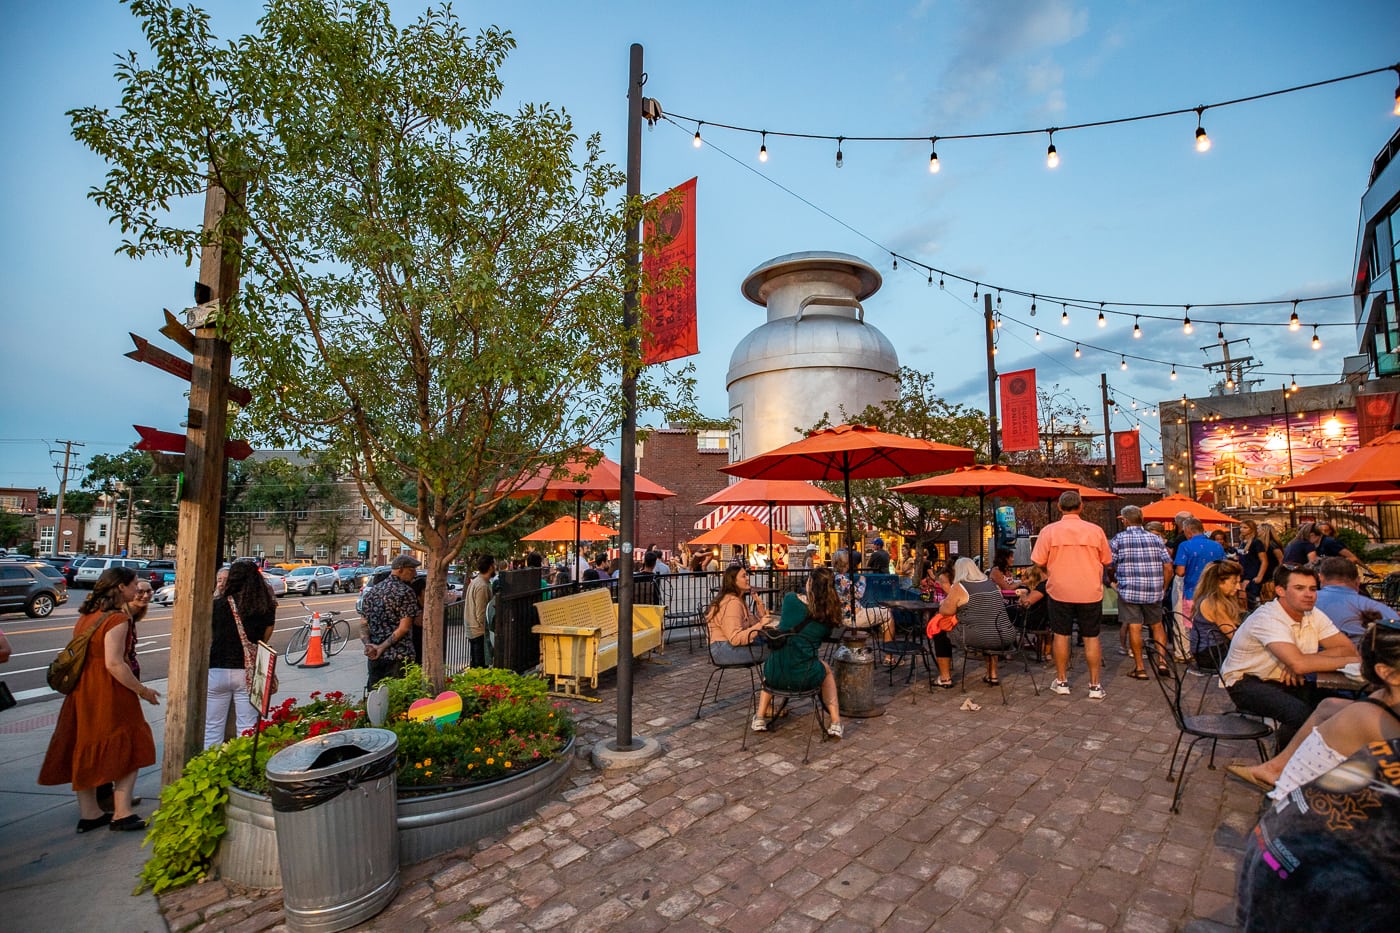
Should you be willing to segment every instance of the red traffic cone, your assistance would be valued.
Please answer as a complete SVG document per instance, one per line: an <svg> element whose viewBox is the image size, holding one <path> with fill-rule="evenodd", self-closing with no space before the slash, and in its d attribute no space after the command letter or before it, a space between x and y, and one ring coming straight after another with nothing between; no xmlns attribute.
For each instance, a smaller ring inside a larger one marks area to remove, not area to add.
<svg viewBox="0 0 1400 933"><path fill-rule="evenodd" d="M313 613L308 647L306 655L302 663L297 666L303 668L316 668L328 666L323 653L322 638L322 626L319 613Z"/></svg>

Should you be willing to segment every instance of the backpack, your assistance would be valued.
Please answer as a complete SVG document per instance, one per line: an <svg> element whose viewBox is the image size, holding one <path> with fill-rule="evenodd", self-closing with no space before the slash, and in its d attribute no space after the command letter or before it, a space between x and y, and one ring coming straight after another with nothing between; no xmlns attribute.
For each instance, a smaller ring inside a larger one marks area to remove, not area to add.
<svg viewBox="0 0 1400 933"><path fill-rule="evenodd" d="M58 693L66 695L71 693L77 686L84 668L89 643L93 635L101 626L103 619L99 621L84 632L74 637L58 654L48 667L46 678L49 686Z"/></svg>

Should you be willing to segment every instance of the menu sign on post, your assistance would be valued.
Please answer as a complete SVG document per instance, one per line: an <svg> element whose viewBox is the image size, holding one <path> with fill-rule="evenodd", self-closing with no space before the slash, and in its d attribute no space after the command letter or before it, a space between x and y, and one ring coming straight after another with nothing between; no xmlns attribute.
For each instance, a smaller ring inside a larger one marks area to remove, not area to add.
<svg viewBox="0 0 1400 933"><path fill-rule="evenodd" d="M1038 450L1040 443L1038 428L1036 379L1034 368L1000 375L1000 398L1002 433L1002 451Z"/></svg>
<svg viewBox="0 0 1400 933"><path fill-rule="evenodd" d="M1116 484L1131 485L1142 485L1145 480L1142 466L1138 432L1134 430L1113 432L1114 463L1114 480Z"/></svg>
<svg viewBox="0 0 1400 933"><path fill-rule="evenodd" d="M698 353L697 308L695 271L696 253L695 214L696 178L692 179L662 195L653 203L657 206L656 219L645 223L644 230L648 245L642 264L647 287L642 297L642 363L650 365ZM651 246L658 236L662 238L659 247Z"/></svg>

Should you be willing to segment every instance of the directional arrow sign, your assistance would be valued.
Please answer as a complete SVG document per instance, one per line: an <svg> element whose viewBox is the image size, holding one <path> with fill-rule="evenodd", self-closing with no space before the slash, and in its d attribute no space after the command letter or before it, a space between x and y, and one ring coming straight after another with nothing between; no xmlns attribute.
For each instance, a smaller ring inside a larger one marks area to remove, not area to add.
<svg viewBox="0 0 1400 933"><path fill-rule="evenodd" d="M141 439L133 448L142 451L170 453L183 455L186 448L186 436L153 428L147 426L133 425ZM251 445L245 440L236 439L227 441L224 446L225 457L234 460L246 460L252 453Z"/></svg>
<svg viewBox="0 0 1400 933"><path fill-rule="evenodd" d="M145 362L161 370L188 381L192 380L192 363L151 344L144 338L129 332L136 349L124 355L138 362ZM230 384L228 388L229 397L238 404L245 407L251 404L251 393L245 388Z"/></svg>
<svg viewBox="0 0 1400 933"><path fill-rule="evenodd" d="M175 342L188 352L195 353L196 337L180 321L174 314L167 309L163 309L166 323L160 329L160 333Z"/></svg>

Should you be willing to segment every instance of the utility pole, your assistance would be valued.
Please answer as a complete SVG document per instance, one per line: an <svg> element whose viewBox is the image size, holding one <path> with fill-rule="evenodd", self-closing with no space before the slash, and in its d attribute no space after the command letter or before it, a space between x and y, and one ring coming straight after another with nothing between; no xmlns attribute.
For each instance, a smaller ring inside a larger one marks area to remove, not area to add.
<svg viewBox="0 0 1400 933"><path fill-rule="evenodd" d="M1112 456L1112 438L1110 412L1110 403L1105 372L1101 374L1101 391L1105 442L1104 443L1106 469L1105 488L1111 491L1115 483L1114 478L1114 468Z"/></svg>
<svg viewBox="0 0 1400 933"><path fill-rule="evenodd" d="M991 293L989 289L984 295L984 328L985 332L988 405L990 437L989 444L989 463L995 464L999 461L1000 445L996 388L997 375L995 363L995 327ZM996 508L995 498L992 506Z"/></svg>
<svg viewBox="0 0 1400 933"><path fill-rule="evenodd" d="M54 531L51 551L51 555L56 557L60 554L61 526L66 489L70 472L70 465L73 447L83 447L82 443L70 440L61 440L54 443L64 445L64 461L61 470L59 491L56 503Z"/></svg>
<svg viewBox="0 0 1400 933"><path fill-rule="evenodd" d="M123 556L131 556L130 547L134 500L134 487L129 483L127 484L127 503L125 528L123 550Z"/></svg>
<svg viewBox="0 0 1400 933"><path fill-rule="evenodd" d="M218 553L231 361L230 345L218 333L217 311L226 308L240 286L237 252L225 248L241 243L242 231L225 231L222 222L229 194L216 183L212 170L204 210L205 243L201 255L196 314L191 322L195 330L184 466L185 474L184 495L179 507L177 593L172 626L162 784L178 780L187 761L202 750L213 595Z"/></svg>

